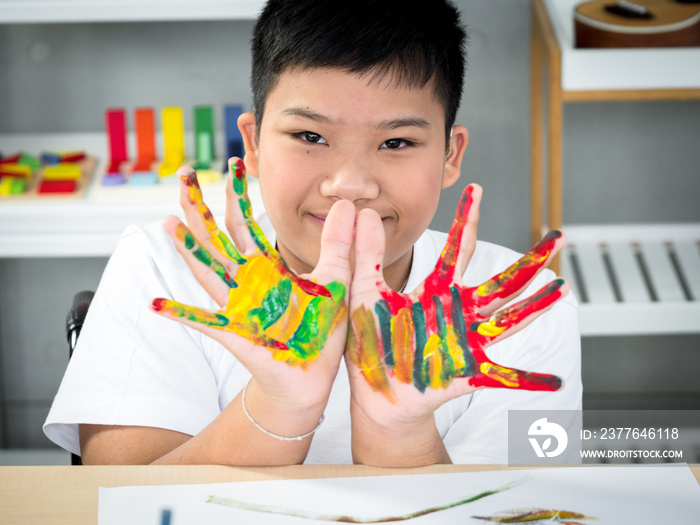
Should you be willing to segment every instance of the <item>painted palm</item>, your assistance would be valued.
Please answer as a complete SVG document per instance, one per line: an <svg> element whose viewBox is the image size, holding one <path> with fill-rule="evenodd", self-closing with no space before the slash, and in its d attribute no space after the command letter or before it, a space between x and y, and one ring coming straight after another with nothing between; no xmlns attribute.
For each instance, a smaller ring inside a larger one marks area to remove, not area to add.
<svg viewBox="0 0 700 525"><path fill-rule="evenodd" d="M469 378L470 387L498 387L518 389L555 391L561 387L562 381L556 376L529 372L502 366L490 360L484 350L492 343L511 334L545 310L566 293L567 285L563 279L556 279L530 297L505 308L498 310L520 292L546 264L564 242L562 234L557 231L550 232L528 253L504 271L478 286L468 287L461 282L461 276L471 254L462 247L465 226L472 228L475 241L478 204L474 205L475 186L468 186L463 194L445 247L433 271L416 291L410 294L396 293L384 283L378 264L373 289L358 294L354 286L351 295L351 324L349 331L347 352L351 362L358 368L373 390L384 393L390 401L396 401L391 386L392 379L413 385L419 390L447 388L454 378Z"/></svg>
<svg viewBox="0 0 700 525"><path fill-rule="evenodd" d="M188 170L182 177L188 189L187 201L182 205L197 208L199 222L204 225L208 242L217 252L216 256L195 238L194 234L181 222L175 229L176 238L194 258L207 267L228 287L228 296L219 311L209 311L165 299L156 299L153 303L154 310L167 315L235 333L258 345L269 348L276 360L303 367L313 361L323 348L329 335L339 323L345 322L347 312L346 285L335 280L324 286L297 276L289 269L279 254L269 243L259 226L252 217L251 203L247 194L246 172L242 161L236 159L231 165L233 189L238 198L241 218L254 244L252 248L242 253L217 226L210 211L202 199L202 194L194 170Z"/></svg>

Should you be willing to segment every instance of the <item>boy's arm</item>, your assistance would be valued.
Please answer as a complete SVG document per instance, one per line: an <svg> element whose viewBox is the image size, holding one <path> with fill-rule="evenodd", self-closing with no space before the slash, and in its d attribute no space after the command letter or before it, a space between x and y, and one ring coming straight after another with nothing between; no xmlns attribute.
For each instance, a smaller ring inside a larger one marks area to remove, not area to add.
<svg viewBox="0 0 700 525"><path fill-rule="evenodd" d="M220 306L218 311L209 311L167 299L154 299L152 309L157 313L196 329L226 347L253 376L247 387L202 432L192 437L172 431L140 427L81 426L80 433L86 461L142 463L217 463L237 465L277 465L303 462L314 431L320 422L345 345L347 322L347 304L345 291L350 279L349 255L355 211L351 203L343 200L331 209L323 232L320 261L313 273L306 277L294 275L267 241L252 217L246 193L244 166L236 159L231 166L232 174L228 189L227 224L237 246L219 231L201 196L194 171L186 169L180 173L182 184L182 203L190 228L172 216L163 225L199 283Z"/></svg>
<svg viewBox="0 0 700 525"><path fill-rule="evenodd" d="M383 236L380 221L369 209L358 216L356 247L356 269L351 289L349 334L346 355L351 382L351 400L353 458L357 462L386 466L411 466L450 461L435 424L434 411L445 402L484 387L555 391L561 387L561 380L556 376L534 373L502 366L490 360L484 350L489 346L512 335L541 314L567 293L568 285L563 279L554 280L532 296L503 309L504 305L520 294L566 242L559 232L551 232L527 254L509 268L479 286L467 287L460 281L475 248L481 188L470 185L464 192L444 250L433 272L412 294L401 294L389 289L382 279Z"/></svg>
<svg viewBox="0 0 700 525"><path fill-rule="evenodd" d="M304 461L313 435L297 441L280 441L261 432L243 412L240 393L229 404L214 421L198 434L194 436L163 428L130 426L80 425L81 456L84 464L217 464L243 466L254 466L299 464ZM279 434L294 436L303 435L316 426L323 412L323 408L313 408L303 411L294 411L259 398L252 383L247 389L246 398L247 409L263 427Z"/></svg>

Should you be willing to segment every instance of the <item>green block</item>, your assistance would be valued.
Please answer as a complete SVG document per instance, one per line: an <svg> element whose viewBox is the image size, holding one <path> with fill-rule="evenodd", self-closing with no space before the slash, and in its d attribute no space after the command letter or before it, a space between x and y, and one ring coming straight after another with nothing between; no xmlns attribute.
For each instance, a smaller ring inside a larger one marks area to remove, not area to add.
<svg viewBox="0 0 700 525"><path fill-rule="evenodd" d="M213 110L211 106L198 106L194 108L194 118L195 152L196 159L198 164L208 167L215 157L214 133L213 116Z"/></svg>
<svg viewBox="0 0 700 525"><path fill-rule="evenodd" d="M26 153L22 153L18 162L20 164L27 165L33 169L37 169L41 168L42 164L40 159Z"/></svg>

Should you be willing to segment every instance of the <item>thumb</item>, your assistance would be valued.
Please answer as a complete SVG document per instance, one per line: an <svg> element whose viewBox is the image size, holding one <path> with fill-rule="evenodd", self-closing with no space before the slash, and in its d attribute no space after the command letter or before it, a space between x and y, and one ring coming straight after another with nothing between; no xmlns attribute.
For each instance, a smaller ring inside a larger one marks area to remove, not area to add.
<svg viewBox="0 0 700 525"><path fill-rule="evenodd" d="M381 219L377 212L371 209L363 209L358 213L356 224L355 247L355 265L352 288L354 296L379 289L387 288L383 275L383 262L385 251L385 234Z"/></svg>
<svg viewBox="0 0 700 525"><path fill-rule="evenodd" d="M340 200L331 207L324 223L322 234L319 261L312 275L323 284L336 280L347 284L351 281L350 259L355 213L354 205L348 200Z"/></svg>

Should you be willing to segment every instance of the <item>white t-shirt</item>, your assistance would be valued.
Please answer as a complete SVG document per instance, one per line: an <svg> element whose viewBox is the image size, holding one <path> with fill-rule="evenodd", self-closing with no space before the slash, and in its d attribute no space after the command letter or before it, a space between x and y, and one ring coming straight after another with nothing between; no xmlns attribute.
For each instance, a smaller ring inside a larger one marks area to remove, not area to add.
<svg viewBox="0 0 700 525"><path fill-rule="evenodd" d="M71 452L80 454L78 424L95 424L157 427L194 435L203 430L242 389L251 376L242 364L224 347L199 332L153 313L148 306L158 296L213 310L217 305L197 282L159 222L142 227L128 227L108 263L88 313L79 341L43 428L50 440ZM581 408L580 341L575 298L570 294L521 331L487 349L488 358L507 367L559 375L566 385L557 393L500 389L484 389L448 402L436 411L436 423L453 463L507 463L507 410L577 410ZM325 411L325 421L315 434L305 463L309 464L352 464L349 408L351 395L343 359ZM478 285L513 263L520 254L492 244L479 241L463 280L468 285ZM433 269L446 241L446 234L428 230L416 241L407 290L415 289ZM526 293L531 294L555 277L547 270L537 277ZM256 218L273 246L276 236L265 214Z"/></svg>

